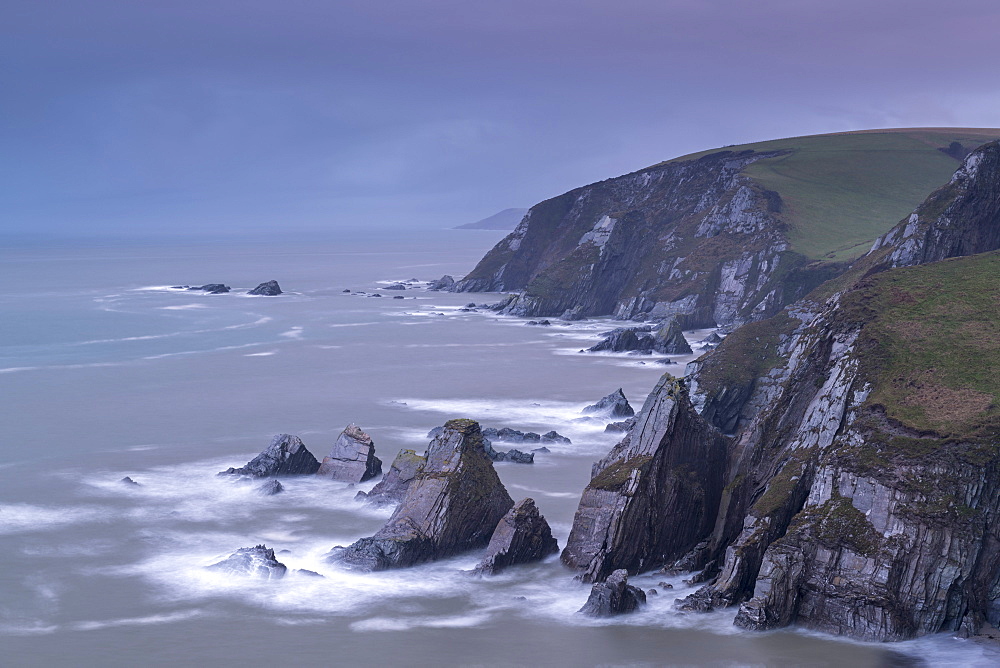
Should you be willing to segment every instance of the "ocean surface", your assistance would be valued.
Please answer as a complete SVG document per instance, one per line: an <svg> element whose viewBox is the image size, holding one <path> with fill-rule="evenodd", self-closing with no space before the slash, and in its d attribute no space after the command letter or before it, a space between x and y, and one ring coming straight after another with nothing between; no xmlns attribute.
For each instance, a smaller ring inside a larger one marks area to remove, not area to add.
<svg viewBox="0 0 1000 668"><path fill-rule="evenodd" d="M750 634L732 626L733 610L701 615L677 612L672 601L694 590L680 578L640 575L631 582L660 591L640 613L598 622L576 614L590 591L554 558L488 579L469 578L478 553L400 571L364 575L339 571L323 560L329 550L375 532L390 514L353 501L377 481L354 486L306 477L285 479L283 495L260 497L254 484L215 475L249 461L278 433L297 434L319 459L326 455L340 431L353 421L371 435L386 469L400 448L424 449L428 430L452 418L470 417L487 426L561 432L574 442L537 455L534 465L496 464L514 500L532 496L563 546L592 463L615 443L616 436L574 421L584 406L621 387L637 410L661 373L682 374L689 355L662 366L650 358L579 353L616 324L604 319L532 328L523 320L458 309L499 300L497 295L428 293L419 282L466 273L503 232L443 230L298 243L125 243L9 246L0 250L0 582L0 666L353 665L422 666L853 666L906 665L905 657L922 658L932 665L998 665L1000 654L975 642L939 636L889 646L854 642L797 630ZM273 583L236 578L205 569L241 546L272 546L289 569L313 569L322 579L293 573ZM287 293L278 297L247 297L247 289L274 278ZM170 287L221 282L234 287L230 294L210 295ZM418 279L407 291L385 291L394 280ZM710 330L686 333L696 345Z"/></svg>

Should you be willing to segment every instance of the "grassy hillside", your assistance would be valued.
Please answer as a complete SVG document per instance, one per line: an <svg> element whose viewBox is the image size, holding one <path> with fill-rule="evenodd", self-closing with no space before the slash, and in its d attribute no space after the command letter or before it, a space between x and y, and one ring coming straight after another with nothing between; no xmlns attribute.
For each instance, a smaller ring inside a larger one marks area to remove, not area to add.
<svg viewBox="0 0 1000 668"><path fill-rule="evenodd" d="M793 249L816 261L850 261L866 252L875 238L886 231L923 201L931 191L946 183L966 153L985 142L1000 137L1000 129L917 128L911 129L864 131L783 139L728 147L723 150L788 151L785 155L751 164L744 172L766 188L779 192L784 203L783 218L789 225ZM680 156L677 161L695 159L721 149ZM962 148L947 152L954 141Z"/></svg>
<svg viewBox="0 0 1000 668"><path fill-rule="evenodd" d="M868 402L883 406L889 416L916 430L931 430L944 436L977 437L995 444L1000 418L1000 327L996 316L1000 298L1000 251L993 252L881 273L873 277L869 284L847 294L842 305L844 319L866 322L859 340L862 365L876 384Z"/></svg>

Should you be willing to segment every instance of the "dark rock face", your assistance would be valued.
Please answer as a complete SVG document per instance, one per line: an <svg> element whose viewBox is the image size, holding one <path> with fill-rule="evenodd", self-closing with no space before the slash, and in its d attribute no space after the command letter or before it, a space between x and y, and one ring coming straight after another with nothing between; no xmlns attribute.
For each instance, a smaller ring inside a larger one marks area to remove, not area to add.
<svg viewBox="0 0 1000 668"><path fill-rule="evenodd" d="M495 575L514 565L539 561L552 554L558 552L558 546L547 522L539 512L532 499L528 498L521 501L505 514L496 527L491 538L484 557L473 573L480 575Z"/></svg>
<svg viewBox="0 0 1000 668"><path fill-rule="evenodd" d="M186 289L191 290L201 290L211 295L220 295L229 292L229 286L221 283L208 283L208 284Z"/></svg>
<svg viewBox="0 0 1000 668"><path fill-rule="evenodd" d="M628 584L628 571L621 569L613 572L606 581L594 584L587 602L578 612L593 617L608 617L633 612L646 602L646 594L640 589Z"/></svg>
<svg viewBox="0 0 1000 668"><path fill-rule="evenodd" d="M432 291L451 290L455 284L455 279L449 275L444 275L439 279L432 281L428 284L427 289Z"/></svg>
<svg viewBox="0 0 1000 668"><path fill-rule="evenodd" d="M248 292L249 295L264 296L276 296L282 294L279 284L274 280L259 284L256 288Z"/></svg>
<svg viewBox="0 0 1000 668"><path fill-rule="evenodd" d="M286 434L278 434L272 440L268 447L259 455L242 468L230 468L219 475L227 474L244 475L254 477L266 477L288 475L313 474L319 469L320 464L316 459L306 448L298 437Z"/></svg>
<svg viewBox="0 0 1000 668"><path fill-rule="evenodd" d="M399 452L381 481L373 487L369 493L359 492L356 498L361 500L380 505L396 504L403 500L409 487L426 462L426 458L416 454L414 450L404 449Z"/></svg>
<svg viewBox="0 0 1000 668"><path fill-rule="evenodd" d="M256 489L258 493L264 496L272 496L280 493L284 491L284 488L278 480L273 479Z"/></svg>
<svg viewBox="0 0 1000 668"><path fill-rule="evenodd" d="M650 354L654 351L663 354L689 354L693 352L683 335L679 324L676 318L671 318L655 332L650 334L653 328L649 325L634 327L619 328L612 331L600 342L586 351L590 352L630 352L634 354Z"/></svg>
<svg viewBox="0 0 1000 668"><path fill-rule="evenodd" d="M349 568L370 571L404 567L451 556L487 546L494 528L513 504L484 449L479 424L471 420L452 420L445 424L443 432L429 444L425 464L412 481L402 501L384 527L370 538L364 538L345 548L334 548L329 559Z"/></svg>
<svg viewBox="0 0 1000 668"><path fill-rule="evenodd" d="M584 490L562 558L564 564L580 571L583 580L599 582L619 568L638 573L677 559L694 547L713 526L722 489L727 440L703 421L692 410L684 383L666 374L650 394L631 431L604 459L594 465L591 482ZM649 521L651 517L684 518L673 526L668 522Z"/></svg>
<svg viewBox="0 0 1000 668"><path fill-rule="evenodd" d="M610 333L607 337L597 344L587 349L588 352L612 352L643 351L652 350L652 337L648 336L640 336L635 329L629 328L624 328Z"/></svg>
<svg viewBox="0 0 1000 668"><path fill-rule="evenodd" d="M274 550L261 545L250 548L241 548L226 559L209 566L208 568L239 576L273 580L282 578L287 573L287 567L275 559Z"/></svg>
<svg viewBox="0 0 1000 668"><path fill-rule="evenodd" d="M358 483L366 481L382 473L382 462L375 454L375 447L371 437L354 424L350 424L339 436L328 456L324 458L317 474L337 481Z"/></svg>
<svg viewBox="0 0 1000 668"><path fill-rule="evenodd" d="M619 418L625 418L633 416L635 414L634 410L630 405L621 388L615 392L608 395L600 400L595 404L585 407L581 412L586 415L592 415L596 417Z"/></svg>
<svg viewBox="0 0 1000 668"><path fill-rule="evenodd" d="M661 382L649 396L632 431L594 469L594 478L584 493L562 560L595 581L614 569L697 571L692 581L706 583L682 606L693 611L738 605L737 625L764 630L790 624L872 640L896 640L945 631L972 632L984 622L1000 621L1000 456L997 452L994 405L972 369L998 354L994 338L970 336L952 345L933 338L954 321L995 323L996 276L1000 269L1000 234L1000 142L991 142L971 154L952 180L884 237L817 301L797 302L777 316L735 329L716 349L689 367L688 390L671 381ZM947 349L950 354L935 358L933 375L914 361L927 349ZM978 255L917 266L966 252ZM936 391L953 397L942 403Z"/></svg>
<svg viewBox="0 0 1000 668"><path fill-rule="evenodd" d="M690 354L693 352L683 335L680 325L676 318L672 318L658 330L653 338L653 343L652 350L664 354Z"/></svg>
<svg viewBox="0 0 1000 668"><path fill-rule="evenodd" d="M720 151L695 160L670 162L577 189L534 206L512 233L496 245L464 279L454 286L454 291L519 292L501 311L524 317L550 317L562 314L565 319L612 314L621 319L680 317L684 327L693 328L751 321L773 314L846 267L810 265L805 257L791 250L780 215L783 205L780 196L740 173L757 160L779 156L777 152Z"/></svg>

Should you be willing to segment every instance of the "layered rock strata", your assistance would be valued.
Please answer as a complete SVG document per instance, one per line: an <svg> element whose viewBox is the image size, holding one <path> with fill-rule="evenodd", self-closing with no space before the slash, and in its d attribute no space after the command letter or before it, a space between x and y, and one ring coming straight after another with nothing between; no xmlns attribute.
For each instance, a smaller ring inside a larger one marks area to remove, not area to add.
<svg viewBox="0 0 1000 668"><path fill-rule="evenodd" d="M320 468L320 464L297 436L286 434L278 434L272 440L268 447L260 454L241 468L230 468L219 475L229 474L259 477L314 474Z"/></svg>
<svg viewBox="0 0 1000 668"><path fill-rule="evenodd" d="M496 473L483 445L479 424L471 420L452 420L445 424L443 432L430 442L425 462L409 486L404 497L389 520L374 536L360 540L347 547L334 548L329 559L351 569L373 571L404 567L447 557L486 546L497 524L514 504Z"/></svg>
<svg viewBox="0 0 1000 668"><path fill-rule="evenodd" d="M558 552L558 545L545 518L538 511L533 499L526 498L509 510L496 526L486 550L486 554L473 572L478 575L495 575L514 565L539 561L550 555Z"/></svg>
<svg viewBox="0 0 1000 668"><path fill-rule="evenodd" d="M375 454L375 447L371 437L356 425L350 423L338 437L329 455L324 458L316 474L337 481L358 483L366 481L382 474L382 462Z"/></svg>
<svg viewBox="0 0 1000 668"><path fill-rule="evenodd" d="M646 602L646 594L640 589L628 584L628 572L623 569L614 571L604 582L595 583L585 604L578 612L593 617L609 617L633 612Z"/></svg>

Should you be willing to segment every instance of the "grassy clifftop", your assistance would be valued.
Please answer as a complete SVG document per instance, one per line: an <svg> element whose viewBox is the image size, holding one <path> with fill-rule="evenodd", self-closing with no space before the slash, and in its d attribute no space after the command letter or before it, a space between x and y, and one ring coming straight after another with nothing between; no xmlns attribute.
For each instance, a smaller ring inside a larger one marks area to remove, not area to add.
<svg viewBox="0 0 1000 668"><path fill-rule="evenodd" d="M965 154L983 143L1000 137L1000 129L916 128L866 131L783 139L726 147L730 151L787 151L780 156L752 163L742 172L766 188L780 193L784 206L781 216L788 225L792 249L815 261L850 261L865 253L875 239L918 206L930 192L947 182ZM714 153L717 149L679 157L669 162L690 160Z"/></svg>

